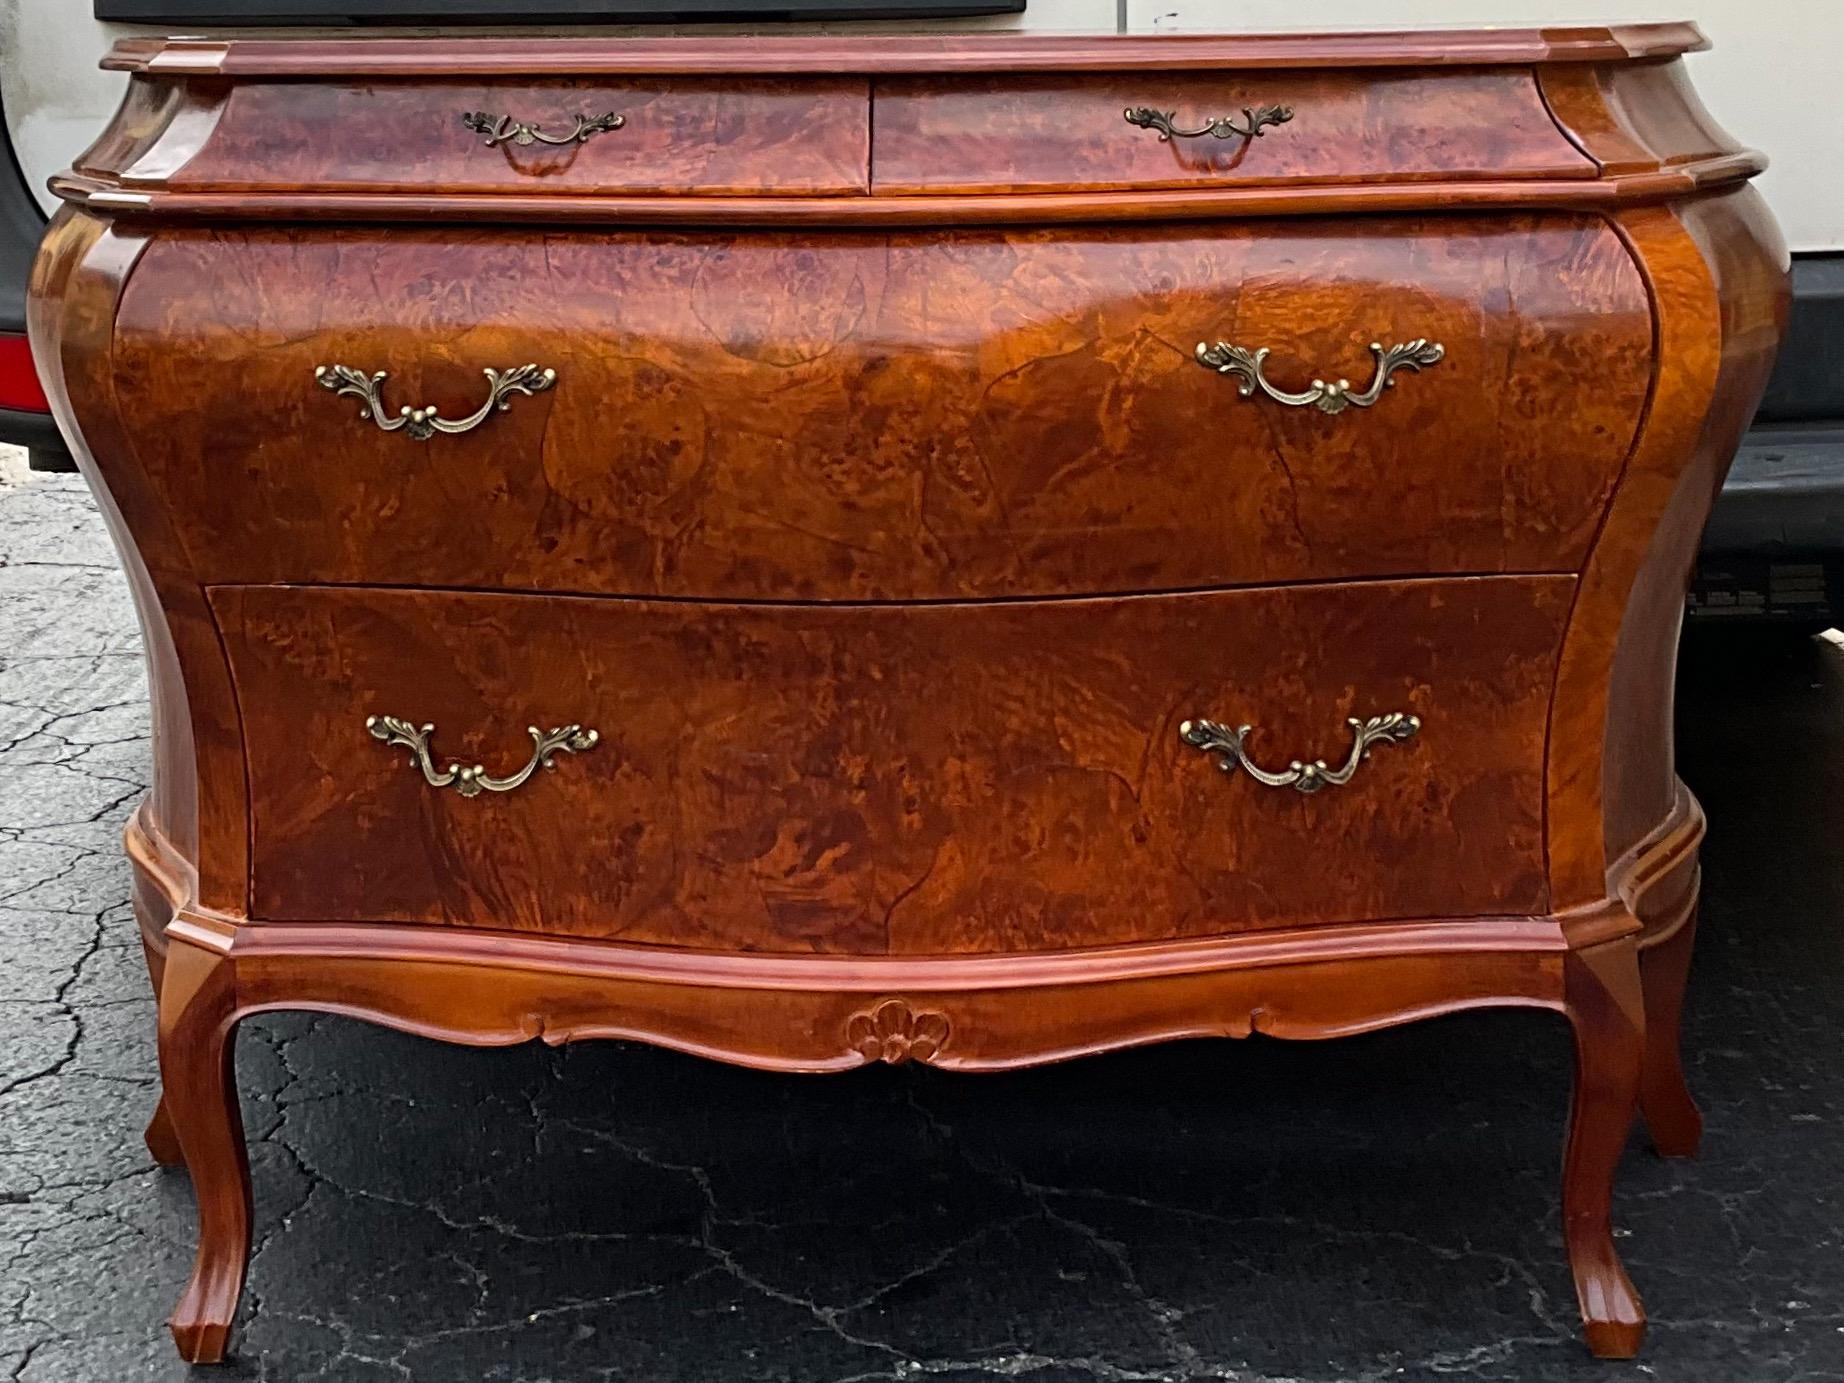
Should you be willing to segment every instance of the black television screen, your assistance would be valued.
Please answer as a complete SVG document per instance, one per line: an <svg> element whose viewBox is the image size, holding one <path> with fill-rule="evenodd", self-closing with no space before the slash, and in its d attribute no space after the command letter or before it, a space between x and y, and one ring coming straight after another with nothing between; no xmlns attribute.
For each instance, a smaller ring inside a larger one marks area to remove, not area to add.
<svg viewBox="0 0 1844 1383"><path fill-rule="evenodd" d="M628 23L646 21L739 19L804 19L946 17L1022 12L1027 0L539 0L533 4L510 4L503 0L94 0L97 19L158 24L441 24Z"/></svg>

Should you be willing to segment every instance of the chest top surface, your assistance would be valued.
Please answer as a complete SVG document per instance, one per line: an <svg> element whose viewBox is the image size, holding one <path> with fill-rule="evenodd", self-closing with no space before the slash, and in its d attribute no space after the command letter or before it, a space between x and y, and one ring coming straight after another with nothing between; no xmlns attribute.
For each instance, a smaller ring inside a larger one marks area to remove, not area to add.
<svg viewBox="0 0 1844 1383"><path fill-rule="evenodd" d="M1750 177L1763 163L1711 123L1681 74L1680 56L1705 45L1694 24L1284 35L889 35L124 41L104 64L134 74L128 100L114 127L53 186L65 198L117 214L406 220L448 215L635 223L968 224L1524 206L1598 207L1678 196Z"/></svg>
<svg viewBox="0 0 1844 1383"><path fill-rule="evenodd" d="M1666 59L1709 48L1694 22L1656 22L1607 26L1471 28L1424 26L1385 31L1290 33L1194 33L1137 35L1073 31L791 35L770 30L663 36L550 36L511 34L479 38L129 39L118 42L102 66L129 72L242 77L488 75L677 74L772 72L829 75L841 72L938 74L1116 70L1238 70L1474 64L1502 65Z"/></svg>

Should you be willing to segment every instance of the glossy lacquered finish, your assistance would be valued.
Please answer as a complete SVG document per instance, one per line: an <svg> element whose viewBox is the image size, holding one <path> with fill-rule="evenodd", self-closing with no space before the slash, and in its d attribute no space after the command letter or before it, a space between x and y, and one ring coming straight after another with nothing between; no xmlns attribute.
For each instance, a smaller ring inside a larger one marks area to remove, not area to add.
<svg viewBox="0 0 1844 1383"><path fill-rule="evenodd" d="M164 1095L147 1140L198 1187L200 1258L172 1325L187 1359L224 1355L253 1216L230 1057L239 1019L275 1007L341 1012L459 1043L630 1037L766 1069L816 1072L900 1060L992 1071L1186 1035L1327 1037L1481 1005L1549 1008L1572 1024L1578 1075L1564 1157L1562 1226L1590 1347L1611 1357L1638 1349L1645 1314L1614 1250L1612 1178L1636 1108L1664 1154L1692 1153L1701 1127L1676 1052L1704 821L1671 766L1671 671L1683 585L1702 522L1770 364L1785 306L1784 249L1746 178L1761 165L1702 112L1674 59L1702 41L1689 25L1262 38L132 42L114 60L136 76L120 118L72 172L35 278L32 329L42 375L129 566L154 676L156 785L130 832L137 908L160 1001Z"/></svg>
<svg viewBox="0 0 1844 1383"><path fill-rule="evenodd" d="M875 187L880 193L1025 191L1419 179L1594 176L1595 164L1564 135L1547 112L1530 71L1482 68L1442 70L1236 72L1211 74L1126 72L1102 76L1047 74L941 78L899 77L879 81L874 140ZM1261 129L1255 138L1161 137L1157 130L1127 125L1126 110L1147 107L1176 114L1179 128L1201 128L1214 118L1267 108L1288 112L1290 119Z"/></svg>
<svg viewBox="0 0 1844 1383"><path fill-rule="evenodd" d="M1370 918L1543 912L1546 900L1541 846L1543 711L1573 582L1556 577L1299 588L1116 600L793 609L273 587L215 589L212 597L244 715L254 813L252 912L264 918L421 921L739 951L945 954L1035 951ZM1249 751L1278 763L1344 756L1349 720L1399 711L1421 717L1417 741L1373 756L1351 783L1310 798L1223 773L1177 733L1187 717L1254 724ZM436 724L443 755L503 773L528 760L526 725L584 724L599 742L501 802L432 793L403 753L379 749L364 732L371 713Z"/></svg>
<svg viewBox="0 0 1844 1383"><path fill-rule="evenodd" d="M162 235L141 257L118 314L114 365L140 468L161 493L194 569L209 583L324 581L752 599L936 599L1096 594L1398 574L1572 570L1584 556L1637 428L1651 374L1652 324L1643 279L1617 233L1596 218L1517 216L1259 222L1218 227L906 234L590 234L544 238L505 232L189 230ZM1194 347L1223 338L1270 351L1265 373L1287 387L1375 372L1368 343L1421 337L1444 345L1440 365L1399 381L1373 410L1336 417L1239 397L1236 380L1199 366ZM483 397L482 369L532 362L556 371L558 384L460 436L384 435L315 383L314 368L331 361L388 374L384 398L465 416ZM200 388L229 359L237 360L235 387Z"/></svg>
<svg viewBox="0 0 1844 1383"><path fill-rule="evenodd" d="M215 126L206 145L180 168L141 164L125 169L125 182L148 180L177 189L305 185L330 191L414 191L434 185L478 193L558 187L584 192L670 193L721 196L749 192L819 195L867 190L869 172L868 83L865 78L797 82L771 78L641 79L624 80L434 81L406 85L276 82L239 84L192 115ZM531 136L493 141L462 118L475 113L489 116L489 131L507 117ZM572 139L578 121L613 115L620 125Z"/></svg>
<svg viewBox="0 0 1844 1383"><path fill-rule="evenodd" d="M500 36L490 38L265 40L135 39L120 40L101 66L133 73L235 77L426 77L435 74L554 76L584 74L830 74L846 71L866 74L1299 69L1593 63L1675 58L1710 46L1695 23L1667 23L1374 32L1108 35L1008 32L802 36L794 42L764 42L764 35L608 39Z"/></svg>
<svg viewBox="0 0 1844 1383"><path fill-rule="evenodd" d="M1746 178L1761 162L1710 124L1667 59L1703 45L1693 25L1545 31L1458 31L1420 35L897 38L818 38L785 45L744 38L596 41L128 42L112 64L134 73L121 118L55 187L75 204L178 216L406 221L432 217L710 224L908 225L1168 219L1183 216L1533 205L1597 206L1650 200ZM605 114L624 123L579 147L481 145L458 117L482 109L556 133ZM1249 140L1167 138L1122 118L1136 108L1171 114L1178 129L1258 110L1288 114ZM1583 143L1582 133L1627 140L1647 154L1607 162ZM1548 94L1553 74L1585 127L1579 133Z"/></svg>

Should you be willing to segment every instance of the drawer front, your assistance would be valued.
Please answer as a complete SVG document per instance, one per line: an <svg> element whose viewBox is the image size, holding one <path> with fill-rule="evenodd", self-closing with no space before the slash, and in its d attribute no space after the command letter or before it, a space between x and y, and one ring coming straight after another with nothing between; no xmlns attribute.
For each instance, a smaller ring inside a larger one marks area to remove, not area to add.
<svg viewBox="0 0 1844 1383"><path fill-rule="evenodd" d="M1541 788L1547 702L1572 580L1533 577L1332 586L1090 601L924 606L741 606L345 589L221 588L212 593L242 707L253 809L253 915L270 919L419 921L724 949L920 954L1046 949L1357 919L1542 912L1545 905ZM1419 719L1413 738L1381 737L1348 779L1313 792L1267 784L1180 736L1186 720L1253 726L1242 748L1265 773L1323 757L1336 779L1353 745L1350 722L1396 713ZM534 754L527 728L592 730L507 792L430 785L409 743L428 724L430 769L479 763L503 787Z"/></svg>
<svg viewBox="0 0 1844 1383"><path fill-rule="evenodd" d="M1555 126L1529 69L1501 68L1408 72L1251 71L1230 73L1134 72L1085 77L1065 75L887 79L878 81L873 149L874 190L881 193L1042 191L1521 177L1597 177L1599 169Z"/></svg>
<svg viewBox="0 0 1844 1383"><path fill-rule="evenodd" d="M215 584L284 581L465 587L731 599L891 600L1119 593L1371 576L1572 570L1585 552L1638 423L1651 374L1652 328L1645 288L1619 239L1596 219L1560 216L1281 221L1232 227L878 236L557 234L545 237L454 230L166 232L144 252L121 301L115 356L117 393L141 460L204 580ZM483 369L545 368L467 431L416 439L407 425L389 433L314 379L318 365L375 374L389 422L414 404L463 422L492 396ZM1372 406L1329 411L1301 400L1315 378L1365 391L1380 370L1372 350L1422 339L1443 349L1438 362L1400 367ZM1263 351L1262 382L1199 363L1199 343Z"/></svg>
<svg viewBox="0 0 1844 1383"><path fill-rule="evenodd" d="M316 191L520 193L839 194L866 191L870 107L864 79L689 78L318 83L256 82L233 86L204 145L182 168L142 170L177 191L310 187Z"/></svg>

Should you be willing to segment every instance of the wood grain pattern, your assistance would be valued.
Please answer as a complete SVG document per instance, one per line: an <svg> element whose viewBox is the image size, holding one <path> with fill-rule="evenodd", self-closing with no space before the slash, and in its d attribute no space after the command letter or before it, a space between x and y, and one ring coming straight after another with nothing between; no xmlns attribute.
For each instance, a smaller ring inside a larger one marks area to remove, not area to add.
<svg viewBox="0 0 1844 1383"><path fill-rule="evenodd" d="M1071 34L992 31L962 34L801 34L797 41L777 41L764 35L577 37L236 39L231 41L146 37L120 39L102 65L115 70L252 77L295 76L564 75L582 73L785 73L1086 70L1233 70L1601 62L1671 57L1709 47L1701 31L1690 22L1598 26L1463 28L1273 34Z"/></svg>
<svg viewBox="0 0 1844 1383"><path fill-rule="evenodd" d="M1137 600L878 609L670 606L625 602L231 587L212 591L244 710L255 813L254 916L425 921L725 949L891 953L1013 952L1365 918L1542 911L1540 787L1544 705L1571 581L1555 578L1300 589ZM1419 739L1375 751L1350 785L1309 797L1224 774L1176 734L1187 717L1257 725L1250 749L1272 761L1344 757L1348 719L1394 711L1422 716ZM511 795L470 800L435 789L364 732L371 714L435 722L437 752L505 774L529 757L525 725L591 725L602 742Z"/></svg>
<svg viewBox="0 0 1844 1383"><path fill-rule="evenodd" d="M114 118L91 145L75 158L72 171L98 177L155 184L192 156L214 127L228 91L224 83L159 81L138 78L130 79Z"/></svg>
<svg viewBox="0 0 1844 1383"><path fill-rule="evenodd" d="M1477 1006L1537 1006L1567 1016L1578 1047L1561 1221L1590 1348L1630 1356L1645 1320L1610 1233L1613 1177L1638 1103L1662 1152L1691 1152L1700 1126L1675 1046L1698 897L1702 815L1671 771L1671 669L1685 570L1785 316L1784 248L1745 181L1763 162L1712 125L1673 59L1702 40L1684 26L1308 38L1014 38L130 42L111 63L139 72L117 121L56 190L77 205L48 234L30 309L41 374L130 569L154 680L157 786L127 833L166 1078L148 1147L195 1179L201 1252L173 1325L187 1359L222 1358L247 1257L251 1196L229 1066L236 1022L270 1008L319 1008L467 1044L625 1036L776 1071L834 1071L886 1060L990 1071L1187 1035L1327 1037ZM1365 410L1332 417L1243 398L1190 359L1199 339L1268 347L1279 384L1366 374L1371 339L1440 338L1448 357ZM641 91L653 123L539 166L446 142L451 101L548 100L520 120ZM1262 762L1340 755L1348 715L1414 712L1421 736L1375 749L1351 783L1310 797L1222 772L1175 734L1185 717L1251 723ZM561 377L462 438L386 436L311 381L320 363L390 371L387 398L463 415L480 400L481 372L535 359ZM364 730L371 713L437 723L435 753L509 773L530 753L523 727L588 721L604 738L508 796L442 792ZM1120 122L1118 106L1208 103L1286 89L1299 115L1250 149L1175 150Z"/></svg>
<svg viewBox="0 0 1844 1383"><path fill-rule="evenodd" d="M1611 1206L1613 1183L1637 1107L1645 1042L1645 1012L1635 943L1630 936L1571 952L1565 962L1565 1008L1575 1039L1575 1081L1563 1164L1562 1225L1588 1343L1593 1353L1600 1358L1630 1358L1639 1352L1647 1322L1644 1308L1620 1260L1612 1235Z"/></svg>
<svg viewBox="0 0 1844 1383"><path fill-rule="evenodd" d="M488 232L167 233L146 253L117 320L117 373L147 475L162 491L198 570L210 583L320 581L734 598L915 599L1103 593L1399 574L1565 570L1584 556L1639 419L1651 371L1651 319L1641 280L1623 245L1598 221L1551 217L1376 220L1362 231L1318 220L1238 228L862 237L587 235L535 239ZM1447 358L1396 386L1375 408L1333 416L1249 398L1191 356L1200 339L1271 347L1270 375L1295 390L1317 377L1371 378L1370 341L1440 340ZM467 414L482 396L481 368L533 361L558 369L560 384L459 437L386 436L313 382L314 366L335 361L390 373L386 399Z"/></svg>
<svg viewBox="0 0 1844 1383"><path fill-rule="evenodd" d="M1764 385L1784 323L1788 300L1786 248L1758 196L1747 189L1668 210L1634 212L1618 222L1647 273L1657 313L1660 367L1645 423L1588 561L1564 645L1553 710L1548 772L1550 877L1558 909L1606 895L1609 865L1668 816L1679 789L1674 770L1672 705L1677 639L1690 569L1705 520Z"/></svg>
<svg viewBox="0 0 1844 1383"><path fill-rule="evenodd" d="M1331 43L1286 36L984 36L980 39L823 37L780 46L749 39L441 42L127 43L118 52L135 77L117 123L55 188L61 197L102 210L180 217L534 221L615 224L866 226L1124 221L1498 207L1588 208L1653 202L1747 179L1765 163L1714 128L1675 63L1592 60L1671 56L1703 45L1693 25L1604 30L1347 35ZM628 129L572 152L516 151L486 163L457 151L442 107L505 99L568 117L567 104L642 100ZM1247 102L1263 92L1298 107L1294 122L1258 142L1160 142L1119 120L1124 105Z"/></svg>
<svg viewBox="0 0 1844 1383"><path fill-rule="evenodd" d="M171 188L239 190L273 186L311 186L328 191L393 191L440 185L461 192L549 189L716 196L753 191L807 196L867 189L870 97L864 78L798 81L767 78L729 78L421 81L410 84L259 82L236 85L197 152L157 179ZM537 124L554 136L570 131L576 116L622 115L623 126L566 147L506 143L489 149L459 118L477 110ZM144 167L125 179L130 184L151 178Z"/></svg>
<svg viewBox="0 0 1844 1383"><path fill-rule="evenodd" d="M1620 207L1661 204L1710 190L1740 185L1767 166L1763 154L1748 151L1656 170L1606 177L1210 186L1177 189L969 194L706 197L512 192L477 194L431 189L400 193L323 192L312 189L197 193L156 186L128 188L114 175L59 174L50 179L51 191L67 202L99 212L178 221L254 223L522 224L582 226L829 228L1110 224L1307 216L1474 211L1565 210L1601 213Z"/></svg>
<svg viewBox="0 0 1844 1383"><path fill-rule="evenodd" d="M1102 76L884 78L876 86L874 188L878 193L979 192L1343 181L1584 176L1594 165L1557 129L1528 71L1513 69L1412 70L1370 74L1298 71L1200 75L1117 72ZM1155 131L1126 124L1122 110L1146 106L1177 113L1180 126L1197 127L1212 119L1271 104L1292 108L1293 118L1253 139L1160 139Z"/></svg>
<svg viewBox="0 0 1844 1383"><path fill-rule="evenodd" d="M1535 71L1544 102L1562 130L1607 174L1622 174L1719 158L1742 152L1744 148L1715 122L1696 95L1682 61L1636 65L1546 65Z"/></svg>
<svg viewBox="0 0 1844 1383"><path fill-rule="evenodd" d="M601 1037L635 1038L761 1070L824 1072L851 1068L871 1060L851 1043L850 1018L892 997L945 1016L956 1039L925 1058L931 1064L962 1069L1004 1070L1185 1035L1335 1037L1469 1007L1527 1003L1565 1011L1565 966L1571 954L1636 935L1617 905L1560 916L1413 919L1008 955L862 956L703 951L531 934L433 928L417 924L249 921L198 906L185 862L141 811L124 835L138 890L156 899L163 946L179 940L233 960L241 1009L294 1007L294 997L443 1040L488 1045ZM1340 972L1360 977L1373 962L1415 962L1382 968L1424 975L1429 988L1401 1007L1390 988L1367 982L1345 994L1333 983L1322 1006L1303 993L1282 1010L1238 1014L1226 1004L1228 1026L1190 1031L1171 1028L1165 997L1191 991L1190 982L1248 976L1252 995L1277 974L1307 986ZM1627 864L1636 877L1694 876L1697 834L1664 831ZM1086 1023L1102 1002L1118 1002L1117 1018L1100 1039ZM727 1022L722 1014L800 1014L784 1029L764 1021ZM972 1024L965 1003L978 997L992 1022ZM431 980L422 991L400 979L416 972ZM476 991L465 1001L448 992L452 982ZM361 1005L358 993L375 985L377 998Z"/></svg>
<svg viewBox="0 0 1844 1383"><path fill-rule="evenodd" d="M148 240L138 228L116 228L67 209L49 227L33 269L28 315L35 360L68 448L92 490L128 577L148 660L154 778L149 800L155 819L192 859L199 897L209 905L240 912L248 896L248 805L244 790L241 730L218 635L168 509L136 464L128 438L130 424L118 401L112 331L120 294Z"/></svg>
<svg viewBox="0 0 1844 1383"><path fill-rule="evenodd" d="M1644 560L1627 598L1608 695L1608 722L1623 729L1607 736L1603 760L1605 851L1613 859L1644 837L1668 810L1676 791L1674 697L1677 637L1701 533L1765 385L1784 330L1790 302L1787 251L1763 201L1752 188L1684 207L1679 216L1696 254L1710 269L1718 306L1713 325L1706 317L1702 330L1720 342L1720 366L1694 447L1680 454L1676 467L1622 490L1622 505L1609 514L1608 526L1635 524L1638 505L1660 501Z"/></svg>
<svg viewBox="0 0 1844 1383"><path fill-rule="evenodd" d="M1701 1143L1703 1116L1688 1086L1681 1053L1681 1017L1696 933L1696 897L1694 892L1682 912L1682 921L1657 943L1640 953L1645 1016L1645 1058L1639 1102L1654 1149L1661 1157L1694 1157Z"/></svg>
<svg viewBox="0 0 1844 1383"><path fill-rule="evenodd" d="M234 1027L239 1015L235 969L220 953L182 941L169 945L160 997L159 1043L163 1091L161 1108L167 1112L195 1190L200 1221L199 1245L193 1273L169 1323L180 1356L191 1362L215 1362L223 1356L251 1251L251 1190L246 1145L234 1073Z"/></svg>
<svg viewBox="0 0 1844 1383"><path fill-rule="evenodd" d="M1483 1006L1547 1008L1569 1016L1588 1075L1578 1090L1568 1136L1565 1227L1590 1340L1600 1352L1627 1354L1637 1345L1638 1305L1614 1249L1608 1216L1612 1169L1632 1108L1630 941L1602 941L1590 965L1574 964L1568 930L1555 919L1389 924L1232 938L1207 944L1210 954L1174 966L1169 944L1014 958L973 957L849 962L678 953L573 940L443 933L412 926L246 923L199 909L188 894L185 861L138 816L127 835L139 882L163 900L173 946L189 953L180 973L211 977L203 1002L169 1002L172 1059L196 1068L182 1077L206 1086L221 1078L236 1020L271 1009L309 1009L358 1017L428 1037L477 1045L631 1037L767 1070L839 1071L885 1058L883 1042L868 1052L855 1020L893 1005L910 1014L908 1058L955 1070L1001 1070L1176 1037L1269 1035L1321 1039ZM220 1130L216 1155L193 1171L204 1203L199 1259L173 1324L188 1358L219 1357L235 1303L222 1292L251 1216L250 1185L231 1130ZM1634 878L1673 878L1694 862L1695 835L1669 831L1626 863ZM939 1015L938 1040L918 1050L913 1041L916 1014ZM184 1045L176 1038L181 1015L213 1036ZM677 974L660 961L688 961Z"/></svg>

